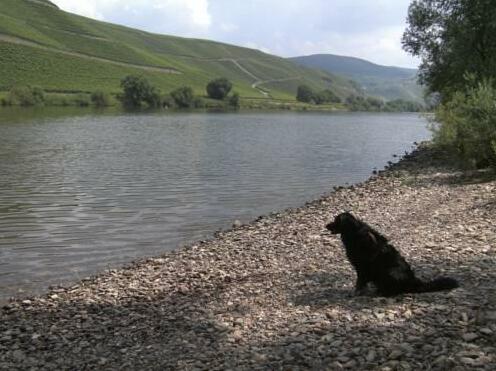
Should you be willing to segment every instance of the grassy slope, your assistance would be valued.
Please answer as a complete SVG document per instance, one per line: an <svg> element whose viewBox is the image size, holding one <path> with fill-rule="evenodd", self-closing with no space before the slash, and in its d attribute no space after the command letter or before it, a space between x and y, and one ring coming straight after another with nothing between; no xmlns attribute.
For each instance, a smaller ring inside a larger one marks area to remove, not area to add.
<svg viewBox="0 0 496 371"><path fill-rule="evenodd" d="M328 72L350 77L359 83L365 89L367 94L382 97L389 100L399 98L421 102L423 101L423 90L416 82L416 76L417 70L413 69L385 66L378 65L362 59L328 54L313 55L291 58L289 60L304 66L321 69Z"/></svg>
<svg viewBox="0 0 496 371"><path fill-rule="evenodd" d="M259 87L270 90L271 97L282 99L294 99L297 84L305 83L316 89L330 88L343 97L356 90L348 80L296 65L284 59L255 50L204 40L190 39L153 34L121 26L98 21L61 11L52 6L42 5L43 1L15 0L0 0L0 90L5 90L16 84L38 85L51 91L92 91L99 89L113 93L118 92L120 79L129 74L144 75L166 92L182 85L191 85L198 94L204 94L206 83L213 78L224 76L232 80L236 90L244 97L261 98L262 94L251 86L257 80L245 72L229 59L235 59L239 64L261 80L279 79L284 81L262 83ZM177 69L181 74L170 74L136 67L136 65ZM15 44L15 38L34 43L38 46ZM130 64L126 66L108 63L104 60Z"/></svg>

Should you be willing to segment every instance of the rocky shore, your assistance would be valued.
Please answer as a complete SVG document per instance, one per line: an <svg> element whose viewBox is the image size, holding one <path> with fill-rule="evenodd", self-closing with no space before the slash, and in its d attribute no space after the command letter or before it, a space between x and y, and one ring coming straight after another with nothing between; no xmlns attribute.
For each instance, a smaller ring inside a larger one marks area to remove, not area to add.
<svg viewBox="0 0 496 371"><path fill-rule="evenodd" d="M423 147L384 172L357 186L341 189L305 206L260 218L253 223L215 234L215 238L162 256L139 261L125 268L106 272L70 287L53 289L43 297L12 301L0 310L0 369L5 370L146 370L342 370L495 370L496 363L496 180L485 172L464 172L448 165L445 154ZM326 232L322 226L342 210L350 210L391 239L421 277L428 278L441 274L456 277L462 286L450 292L408 295L392 298L351 296L355 275L345 256L340 240Z"/></svg>

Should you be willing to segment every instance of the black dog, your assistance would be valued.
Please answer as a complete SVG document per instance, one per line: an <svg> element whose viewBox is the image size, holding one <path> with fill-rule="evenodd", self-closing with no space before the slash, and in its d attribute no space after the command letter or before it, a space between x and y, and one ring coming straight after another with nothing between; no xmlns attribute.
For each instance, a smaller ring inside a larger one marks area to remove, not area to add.
<svg viewBox="0 0 496 371"><path fill-rule="evenodd" d="M404 293L415 293L428 292L452 289L458 287L458 282L452 278L440 277L429 282L425 282L417 278L409 265L396 249L388 243L386 238L365 223L359 220L349 213L345 212L338 215L333 222L329 223L326 228L334 234L340 234L349 260L357 272L356 294L363 294L369 281L376 286L378 294L382 296L392 296Z"/></svg>

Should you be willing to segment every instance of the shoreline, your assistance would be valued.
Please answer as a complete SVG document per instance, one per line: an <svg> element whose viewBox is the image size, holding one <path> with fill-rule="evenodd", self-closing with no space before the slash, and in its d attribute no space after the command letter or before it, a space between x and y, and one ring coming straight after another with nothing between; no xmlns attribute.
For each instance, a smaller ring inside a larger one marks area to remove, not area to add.
<svg viewBox="0 0 496 371"><path fill-rule="evenodd" d="M135 113L139 114L144 113L151 112L167 114L170 113L200 113L223 112L229 113L244 112L293 112L298 113L302 112L315 113L341 113L345 112L374 114L372 113L412 114L429 114L429 111L413 111L391 110L382 109L378 110L354 110L344 104L325 104L319 105L279 99L249 98L244 98L244 103L237 107L233 107L226 105L223 101L217 104L210 102L204 107L198 108L152 108L130 109L119 104L115 104L104 106L98 106L91 103L87 105L81 105L73 101L67 104L50 104L25 106L19 105L0 105L0 113L15 110L20 111L39 110L37 111L59 109L88 111L97 112L112 112ZM74 96L66 99L77 99L77 94ZM2 98L2 92L0 92L0 102Z"/></svg>
<svg viewBox="0 0 496 371"><path fill-rule="evenodd" d="M493 222L496 211L496 181L483 172L464 172L446 165L445 155L424 146L362 183L336 190L302 206L261 217L246 225L216 233L215 237L157 257L138 260L125 267L104 272L69 287L53 289L43 296L14 300L0 310L0 369L222 369L426 369L467 368L494 369L496 365L496 294L492 284L496 278L496 233ZM351 296L355 277L338 239L324 231L324 224L343 209L349 209L390 238L421 277L448 275L458 279L462 286L454 291L401 296L389 299Z"/></svg>

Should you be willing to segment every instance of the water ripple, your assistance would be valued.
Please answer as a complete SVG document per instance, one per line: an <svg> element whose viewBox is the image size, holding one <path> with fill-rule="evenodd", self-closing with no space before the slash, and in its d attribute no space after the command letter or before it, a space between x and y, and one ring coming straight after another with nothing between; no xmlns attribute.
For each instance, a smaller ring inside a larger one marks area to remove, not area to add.
<svg viewBox="0 0 496 371"><path fill-rule="evenodd" d="M382 168L392 156L410 149L412 142L429 138L425 121L415 115L381 114L283 114L213 114L85 116L59 119L39 118L24 122L0 120L0 300L17 293L30 293L42 290L49 285L77 279L106 268L120 264L139 256L156 254L209 235L216 229L228 227L236 219L247 221L265 213L299 205L330 190L332 186L364 180L374 168Z"/></svg>

